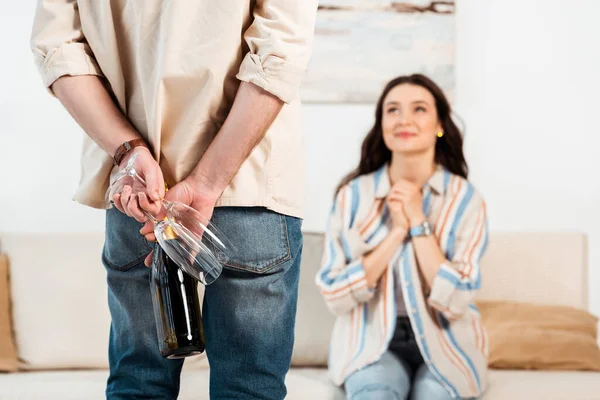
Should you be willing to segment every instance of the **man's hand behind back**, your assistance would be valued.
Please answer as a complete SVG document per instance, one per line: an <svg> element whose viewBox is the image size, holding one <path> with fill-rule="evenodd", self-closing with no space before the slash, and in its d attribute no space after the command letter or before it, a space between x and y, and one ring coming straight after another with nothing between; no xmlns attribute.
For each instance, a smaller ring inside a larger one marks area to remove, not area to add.
<svg viewBox="0 0 600 400"><path fill-rule="evenodd" d="M161 208L160 198L164 197L165 189L164 180L162 172L159 166L148 149L144 147L136 147L121 161L120 168L124 168L131 158L135 156L134 166L136 171L146 182L145 186L133 179L124 186L122 191L113 195L113 199L114 204L120 211L142 223L147 222L148 218L144 213L142 209L147 211L153 215L157 215Z"/></svg>

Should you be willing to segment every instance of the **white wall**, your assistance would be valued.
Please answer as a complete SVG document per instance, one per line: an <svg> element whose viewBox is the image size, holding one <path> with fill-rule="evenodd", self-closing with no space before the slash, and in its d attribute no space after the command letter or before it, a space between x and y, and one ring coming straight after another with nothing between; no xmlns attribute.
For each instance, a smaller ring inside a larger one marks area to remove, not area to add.
<svg viewBox="0 0 600 400"><path fill-rule="evenodd" d="M457 0L457 92L456 109L467 124L466 151L474 182L487 199L492 230L559 231L584 231L590 235L590 297L593 311L600 315L600 212L595 206L600 203L600 184L596 177L594 159L600 147L598 113L600 86L600 54L598 43L600 27L595 20L600 13L600 2L596 0ZM79 174L78 159L81 133L60 105L43 91L29 51L28 40L33 10L32 2L11 2L11 7L0 16L2 59L0 66L0 231L95 231L103 229L103 213L74 204L70 198L77 184ZM323 230L334 186L340 177L357 164L360 141L372 122L373 105L307 105L304 111L307 131L308 175L309 186L305 230Z"/></svg>
<svg viewBox="0 0 600 400"><path fill-rule="evenodd" d="M598 115L600 84L600 49L598 42L600 31L596 19L600 12L600 2L593 0L576 0L567 2L556 0L494 0L483 5L479 0L459 1L459 26L471 28L458 31L459 54L458 59L458 110L466 119L469 131L467 150L473 169L473 179L488 200L492 227L496 230L559 231L583 231L589 234L590 300L593 312L600 313L600 187L596 174L597 151L600 146Z"/></svg>

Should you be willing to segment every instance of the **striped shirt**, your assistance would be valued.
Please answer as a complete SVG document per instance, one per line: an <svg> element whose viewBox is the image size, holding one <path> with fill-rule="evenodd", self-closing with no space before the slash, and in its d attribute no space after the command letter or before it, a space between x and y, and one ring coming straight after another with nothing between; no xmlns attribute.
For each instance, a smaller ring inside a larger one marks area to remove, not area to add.
<svg viewBox="0 0 600 400"><path fill-rule="evenodd" d="M329 369L332 380L340 386L351 373L377 361L387 349L394 331L397 312L396 295L401 295L425 363L453 398L466 398L479 397L485 389L487 380L487 336L479 313L473 302L476 291L481 287L480 260L485 251L488 236L485 203L472 184L440 166L423 188L423 209L447 260L442 264L430 290L426 293L424 284L421 280L414 249L409 239L398 249L375 289L368 289L362 257L380 244L389 232L389 213L385 201L390 189L387 164L375 172L356 178L340 190L332 207L325 239L325 249L322 266L316 277L316 281L330 310L337 315L331 342L329 357ZM398 270L402 290L398 293L393 274L394 269Z"/></svg>

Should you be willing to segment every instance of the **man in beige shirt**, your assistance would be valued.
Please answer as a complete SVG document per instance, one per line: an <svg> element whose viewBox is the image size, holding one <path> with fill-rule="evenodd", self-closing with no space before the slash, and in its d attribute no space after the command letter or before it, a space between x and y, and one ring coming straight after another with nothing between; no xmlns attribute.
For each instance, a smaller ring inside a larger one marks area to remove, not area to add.
<svg viewBox="0 0 600 400"><path fill-rule="evenodd" d="M203 316L208 358L210 363L210 394L212 399L284 399L286 392L284 381L291 358L302 238L301 225L304 175L298 89L309 58L318 0L113 0L39 0L30 45L47 90L58 98L87 134L83 145L81 182L74 200L93 207L107 208L106 237L102 258L106 268L112 321L109 349L110 373L106 393L108 399L152 398L168 399L177 397L182 360L165 360L158 351L149 285L149 242L153 238L152 229L140 209L155 210L160 196L186 203L213 220L239 250L227 262L220 278L205 290ZM146 178L148 196L127 189L110 200L106 195L111 176L135 154L137 170ZM164 181L172 188L165 195Z"/></svg>

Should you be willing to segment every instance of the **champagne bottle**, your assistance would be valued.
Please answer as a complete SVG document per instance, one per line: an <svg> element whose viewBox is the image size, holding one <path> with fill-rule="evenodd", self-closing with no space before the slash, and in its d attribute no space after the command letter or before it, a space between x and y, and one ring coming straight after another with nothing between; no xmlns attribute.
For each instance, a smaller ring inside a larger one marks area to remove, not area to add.
<svg viewBox="0 0 600 400"><path fill-rule="evenodd" d="M182 271L177 265L164 251L160 245L155 243L150 283L158 340L159 350L162 356L171 359L181 358L201 354L205 349L205 342L196 280Z"/></svg>

